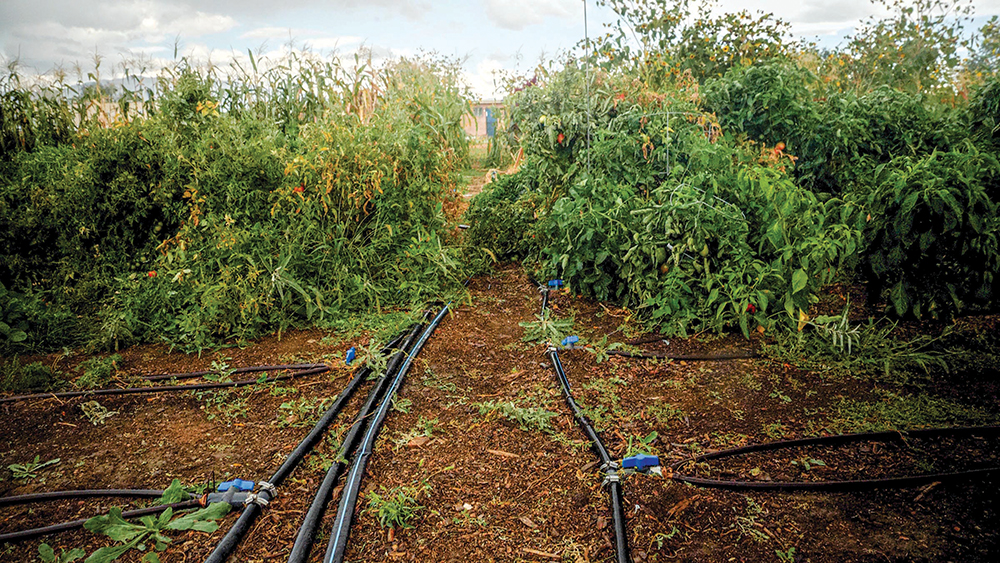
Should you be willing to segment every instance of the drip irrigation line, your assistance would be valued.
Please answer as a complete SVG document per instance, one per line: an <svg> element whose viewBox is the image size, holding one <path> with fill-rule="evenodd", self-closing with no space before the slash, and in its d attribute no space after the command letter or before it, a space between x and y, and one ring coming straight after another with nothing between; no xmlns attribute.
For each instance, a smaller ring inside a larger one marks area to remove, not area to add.
<svg viewBox="0 0 1000 563"><path fill-rule="evenodd" d="M570 408L577 423L584 432L591 443L591 447L600 459L606 476L605 484L608 486L611 499L613 520L615 532L615 540L616 562L621 563L631 563L630 552L627 539L627 528L624 510L623 492L619 476L609 453L596 431L573 398L568 380L556 349L553 347L547 352L552 363L566 402Z"/></svg>
<svg viewBox="0 0 1000 563"><path fill-rule="evenodd" d="M591 447L601 461L601 468L605 475L604 484L609 490L615 535L616 563L631 563L624 504L622 484L615 463L600 437L574 399L571 390L571 386L560 359L557 348L550 346L547 352L567 404L570 408L576 421L591 443ZM544 315L547 306L549 290L543 289L542 314Z"/></svg>
<svg viewBox="0 0 1000 563"><path fill-rule="evenodd" d="M712 452L677 462L671 468L670 478L676 481L707 488L718 488L736 490L797 490L834 492L839 491L862 491L883 488L897 488L910 487L935 482L951 482L978 478L1000 473L1000 467L993 467L954 472L914 475L875 479L819 481L743 481L711 479L682 474L678 470L685 465L761 452L809 446L832 446L860 442L887 442L904 441L909 438L920 438L924 439L954 436L1000 435L1000 426L981 426L925 429L921 430L860 433L771 442Z"/></svg>
<svg viewBox="0 0 1000 563"><path fill-rule="evenodd" d="M226 372L230 374L249 373L286 370L304 370L325 367L325 364L307 363L302 364L274 365L250 366L228 370ZM202 371L144 376L139 379L153 382L174 379L180 380L201 377L208 375L217 375L221 372L217 370Z"/></svg>
<svg viewBox="0 0 1000 563"><path fill-rule="evenodd" d="M760 354L753 351L732 351L715 353L697 354L677 354L655 353L635 353L618 350L613 350L606 352L610 355L639 359L663 359L683 361L719 361L760 358Z"/></svg>
<svg viewBox="0 0 1000 563"><path fill-rule="evenodd" d="M54 393L43 393L0 398L0 404L26 400L60 398L69 398L85 396L104 396L138 394L213 389L234 387L242 387L259 383L267 383L286 380L298 377L326 372L330 369L325 364L320 364L320 367L293 372L289 374L261 379L250 379L226 382L216 382L187 385L173 385L142 387L101 389Z"/></svg>
<svg viewBox="0 0 1000 563"><path fill-rule="evenodd" d="M377 405L382 401L390 381L395 375L407 352L424 328L421 324L415 326L403 348L392 357L382 376L370 392L364 404L359 411L354 422L343 440L335 462L327 471L317 491L298 532L288 559L289 563L299 563L307 561L319 523L330 500L331 494L347 465L347 461L356 449L360 437Z"/></svg>
<svg viewBox="0 0 1000 563"><path fill-rule="evenodd" d="M344 486L331 536L324 559L324 563L339 563L343 562L358 497L361 481L376 439L390 407L394 396L401 385L411 364L449 309L450 303L441 309L424 331L403 363L393 380L366 431L358 452L353 459L351 468Z"/></svg>
<svg viewBox="0 0 1000 563"><path fill-rule="evenodd" d="M668 337L664 335L649 335L627 341L626 340L626 344L631 345L636 345L647 344L667 340Z"/></svg>
<svg viewBox="0 0 1000 563"><path fill-rule="evenodd" d="M0 497L0 506L6 506L67 499L102 497L124 497L147 498L159 498L164 494L164 490L140 489L86 489L84 490L75 490L53 491L12 496Z"/></svg>
<svg viewBox="0 0 1000 563"><path fill-rule="evenodd" d="M354 376L333 406L327 410L311 431L287 457L283 463L267 483L274 487L279 486L306 454L316 443L353 393L371 372L371 368L366 365L356 370ZM262 504L267 505L277 494L272 488L262 488L257 495L259 501L248 503L236 521L205 561L208 563L224 563L250 529L262 509ZM397 338L383 349L381 353L386 354L393 349L401 337ZM419 322L412 330L419 330Z"/></svg>
<svg viewBox="0 0 1000 563"><path fill-rule="evenodd" d="M18 541L59 532L81 528L90 519L81 519L43 527L2 534L0 534L0 543ZM197 499L122 512L125 519L161 513L169 509L183 509L199 507L201 502Z"/></svg>

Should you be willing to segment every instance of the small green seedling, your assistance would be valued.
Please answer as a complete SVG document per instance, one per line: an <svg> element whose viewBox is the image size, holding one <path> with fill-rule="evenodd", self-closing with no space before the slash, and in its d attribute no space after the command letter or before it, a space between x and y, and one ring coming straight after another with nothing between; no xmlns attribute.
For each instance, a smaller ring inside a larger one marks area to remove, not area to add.
<svg viewBox="0 0 1000 563"><path fill-rule="evenodd" d="M802 467L806 471L810 471L814 467L824 467L827 465L823 461L818 459L812 458L805 458L797 460L792 460L790 464Z"/></svg>
<svg viewBox="0 0 1000 563"><path fill-rule="evenodd" d="M626 453L624 457L629 457L640 454L650 455L653 453L652 442L656 440L658 436L657 431L651 431L647 436L636 439L634 444L632 435L628 439L628 444Z"/></svg>
<svg viewBox="0 0 1000 563"><path fill-rule="evenodd" d="M36 455L33 461L22 464L11 464L6 467L12 472L13 479L24 480L35 479L37 476L36 472L41 469L50 466L60 463L61 459L57 458L40 463L40 456Z"/></svg>
<svg viewBox="0 0 1000 563"><path fill-rule="evenodd" d="M86 551L80 548L76 548L69 550L64 550L57 556L53 548L46 543L42 543L38 548L39 554L39 559L44 563L71 563L86 556Z"/></svg>
<svg viewBox="0 0 1000 563"><path fill-rule="evenodd" d="M778 550L774 550L779 560L783 563L794 563L796 560L796 547L789 547L787 551Z"/></svg>
<svg viewBox="0 0 1000 563"><path fill-rule="evenodd" d="M423 483L409 486L400 486L390 489L380 486L381 494L372 491L368 493L368 508L376 513L382 528L413 528L411 523L424 507L418 503L417 497L428 494L431 488L429 483L425 481Z"/></svg>
<svg viewBox="0 0 1000 563"><path fill-rule="evenodd" d="M566 334L572 331L574 324L574 319L555 319L551 318L549 310L545 310L542 315L535 315L536 321L522 322L518 324L525 329L525 333L521 340L525 342L542 342L557 343L561 341Z"/></svg>
<svg viewBox="0 0 1000 563"><path fill-rule="evenodd" d="M101 405L98 401L89 401L81 404L80 407L88 421L95 425L103 425L107 419L119 413L119 411L110 411L105 407Z"/></svg>

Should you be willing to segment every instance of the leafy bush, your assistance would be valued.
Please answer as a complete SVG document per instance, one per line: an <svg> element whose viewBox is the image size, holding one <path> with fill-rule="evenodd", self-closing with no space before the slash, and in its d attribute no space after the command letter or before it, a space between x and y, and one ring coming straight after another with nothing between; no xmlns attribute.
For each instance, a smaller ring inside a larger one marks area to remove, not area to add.
<svg viewBox="0 0 1000 563"><path fill-rule="evenodd" d="M83 371L83 375L78 378L76 382L77 386L83 388L104 388L108 387L117 371L122 358L120 355L115 354L105 358L94 357L82 362L76 369L76 371Z"/></svg>
<svg viewBox="0 0 1000 563"><path fill-rule="evenodd" d="M982 143L985 149L1000 153L1000 75L996 75L977 89L970 100L968 108L968 118L971 130L976 139Z"/></svg>
<svg viewBox="0 0 1000 563"><path fill-rule="evenodd" d="M9 391L44 390L51 388L56 382L56 372L50 367L38 362L22 365L16 356L9 361L0 366L0 390Z"/></svg>
<svg viewBox="0 0 1000 563"><path fill-rule="evenodd" d="M1000 223L997 219L997 204L987 192L987 186L996 185L1000 167L996 158L969 147L965 150L932 154L922 157L901 157L880 168L876 181L877 187L868 200L870 222L866 230L867 258L871 287L869 291L877 297L886 289L895 312L900 315L948 317L968 309L980 307L995 301L997 294L994 279L1000 267Z"/></svg>
<svg viewBox="0 0 1000 563"><path fill-rule="evenodd" d="M498 260L527 256L537 244L533 244L534 235L535 214L541 203L537 197L532 197L536 192L529 179L530 164L524 170L511 175L500 176L472 200L464 216L470 227L466 233L466 242L470 247L487 249Z"/></svg>
<svg viewBox="0 0 1000 563"><path fill-rule="evenodd" d="M396 61L379 70L360 70L352 76L339 65L296 56L268 71L220 75L181 64L162 75L158 97L145 104L146 115L121 114L109 121L84 119L68 139L19 150L0 182L0 282L17 297L13 305L1 305L0 350L32 350L82 341L102 350L158 339L196 351L230 338L243 339L322 319L332 311L403 305L437 293L459 278L458 249L445 244L443 203L455 195L456 170L467 159L467 144L459 122L470 106L457 85L454 65L432 60ZM31 105L60 104L69 112L74 102L52 98L43 92L25 93ZM60 336L41 330L67 320L72 326Z"/></svg>
<svg viewBox="0 0 1000 563"><path fill-rule="evenodd" d="M834 92L820 100L824 93L816 77L806 69L787 61L778 60L757 66L734 68L721 78L707 81L703 89L704 108L718 115L719 122L725 130L746 135L750 139L768 146L780 146L795 159L794 174L799 183L815 191L839 194L858 189L869 190L868 179L876 166L898 156L926 154L934 150L947 150L964 135L956 111L927 94L902 92L883 85L863 94Z"/></svg>
<svg viewBox="0 0 1000 563"><path fill-rule="evenodd" d="M0 282L0 355L34 352L60 345L73 345L79 343L82 337L77 331L78 320L69 312L45 301L37 294L26 294L8 290Z"/></svg>

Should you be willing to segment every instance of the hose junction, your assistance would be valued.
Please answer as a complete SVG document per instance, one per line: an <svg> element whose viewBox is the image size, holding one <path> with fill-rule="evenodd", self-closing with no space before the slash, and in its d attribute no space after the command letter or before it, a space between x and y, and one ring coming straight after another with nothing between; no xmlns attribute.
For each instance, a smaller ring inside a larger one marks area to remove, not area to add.
<svg viewBox="0 0 1000 563"><path fill-rule="evenodd" d="M976 479L1000 474L1000 466L963 471L863 480L794 482L790 481L744 481L711 479L684 472L693 467L703 467L710 461L757 453L809 446L833 446L861 442L891 442L914 438L1000 436L1000 426L925 429L906 432L873 432L779 441L711 452L678 461L669 467L662 466L657 456L639 454L615 460L572 395L572 386L560 357L560 351L578 348L579 337L570 336L557 345L550 342L545 351L567 404L599 460L602 488L608 491L614 527L615 563L631 563L623 486L624 476L636 474L658 477L698 487L765 491L858 491L892 487L911 487L929 483ZM322 562L343 563L363 476L378 436L394 398L414 360L450 308L444 304L437 314L427 310L421 320L393 339L381 351L382 356L392 355L345 435L335 462L327 471L300 526L288 559L290 563L308 561L320 522L342 477L347 474ZM258 518L277 497L284 481L324 435L362 383L372 375L372 367L365 365L357 369L334 403L266 481L254 482L235 478L219 485L215 491L180 502L122 512L124 518L155 514L168 510L203 507L216 502L226 502L242 512L205 561L209 563L225 563L234 552ZM230 373L287 371L291 373L258 379L185 385L151 385L160 381L174 381L199 377L215 373L207 371L143 377L151 386L28 395L0 398L0 403L93 395L113 395L234 387L291 378L328 371L326 364L298 364L239 368ZM39 493L0 498L0 506L56 500L104 497L157 498L165 491L151 489L90 489ZM0 534L0 542L18 541L82 527L86 518L33 529ZM550 280L545 286L531 280L541 294L543 315L548 308L551 292L563 286L561 280ZM754 357L753 353L737 353L726 355L688 355L683 359L717 361ZM620 354L635 358L665 357L648 354ZM352 349L347 356L348 364L354 355Z"/></svg>
<svg viewBox="0 0 1000 563"><path fill-rule="evenodd" d="M614 522L616 563L631 563L623 502L622 477L629 474L639 474L666 478L676 482L701 487L752 491L808 491L827 492L860 491L884 488L914 487L937 482L950 482L988 477L1000 473L1000 467L990 467L971 470L863 480L801 481L745 481L710 479L682 473L682 467L704 465L711 460L730 458L753 453L811 446L834 446L859 442L886 442L903 441L907 438L927 438L981 436L1000 436L1000 426L937 428L904 432L894 431L849 434L779 441L711 452L678 461L664 471L657 456L641 454L627 457L620 462L613 460L597 433L572 396L571 385L559 356L559 350L573 350L580 338L574 335L563 339L560 346L549 344L546 354L551 362L567 404L601 462L598 470L603 474L602 487L609 490ZM674 355L619 352L615 355L639 359L679 359L697 361L719 361L758 358L755 352ZM554 279L543 285L529 279L542 295L542 315L548 307L550 292L563 286L562 280Z"/></svg>

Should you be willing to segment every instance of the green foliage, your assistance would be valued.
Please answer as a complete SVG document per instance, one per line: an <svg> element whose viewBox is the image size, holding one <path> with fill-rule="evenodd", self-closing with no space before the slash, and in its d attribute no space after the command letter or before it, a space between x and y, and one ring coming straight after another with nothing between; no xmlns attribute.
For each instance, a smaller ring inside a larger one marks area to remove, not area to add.
<svg viewBox="0 0 1000 563"><path fill-rule="evenodd" d="M882 84L906 91L926 91L948 86L951 76L961 63L962 50L968 46L964 36L964 26L969 21L972 8L971 3L963 0L878 0L876 3L891 11L888 18L869 17L854 33L843 52L830 57L828 63L840 72L841 87L863 92Z"/></svg>
<svg viewBox="0 0 1000 563"><path fill-rule="evenodd" d="M165 489L163 494L158 501L158 504L170 504L188 500L191 496L180 480L175 478L167 488Z"/></svg>
<svg viewBox="0 0 1000 563"><path fill-rule="evenodd" d="M29 294L8 290L0 281L0 355L11 355L19 353L30 353L52 348L58 344L69 345L77 344L82 340L74 332L78 321L70 312L55 306L36 294ZM0 202L0 223L3 219L3 204Z"/></svg>
<svg viewBox="0 0 1000 563"><path fill-rule="evenodd" d="M11 464L6 467L11 471L13 478L17 480L31 480L37 477L37 471L50 466L60 463L61 459L57 458L42 462L40 460L40 455L36 455L34 460L21 464Z"/></svg>
<svg viewBox="0 0 1000 563"><path fill-rule="evenodd" d="M278 426L282 428L287 427L300 428L314 425L326 406L328 399L309 399L304 398L300 399L284 402L279 406L278 421Z"/></svg>
<svg viewBox="0 0 1000 563"><path fill-rule="evenodd" d="M699 2L694 10L689 0L669 3L653 0L604 0L599 3L611 7L620 18L606 35L596 40L596 59L607 69L624 67L637 73L650 85L662 85L669 76L690 75L699 80L722 75L733 66L751 66L770 59L787 55L792 45L789 25L772 14L742 10L738 12L713 13L716 4L706 0Z"/></svg>
<svg viewBox="0 0 1000 563"><path fill-rule="evenodd" d="M775 549L775 553L781 563L794 563L796 560L796 555L797 551L796 547L790 547L786 550Z"/></svg>
<svg viewBox="0 0 1000 563"><path fill-rule="evenodd" d="M350 72L338 60L297 54L248 69L234 67L223 77L217 69L201 70L182 62L161 74L156 96L138 99L135 92L120 92L118 113L85 118L59 138L3 126L4 144L19 147L0 171L0 289L9 299L0 299L0 351L32 351L84 341L101 350L161 339L187 350L202 350L226 339L244 340L297 325L323 321L331 313L421 302L462 278L457 250L444 242L443 201L455 196L456 171L467 160L468 146L460 124L470 105L458 84L458 62L431 58L395 61L377 69L361 62ZM31 119L53 121L39 109L52 104L73 116L78 103L43 89L30 90L11 75L0 89L17 96L27 109L3 105L12 112L36 111ZM86 95L105 101L112 92L100 87Z"/></svg>
<svg viewBox="0 0 1000 563"><path fill-rule="evenodd" d="M85 528L91 532L105 535L120 544L113 546L100 548L87 558L86 563L108 563L116 560L132 549L146 551L146 542L152 542L155 551L150 551L143 559L150 562L160 561L156 553L165 551L172 539L164 533L170 531L184 531L191 530L206 533L213 533L219 527L215 520L221 519L232 509L229 503L212 503L206 508L174 517L173 508L168 508L158 516L144 516L140 518L140 524L133 524L124 519L120 508L113 507L107 515L93 517L84 524Z"/></svg>
<svg viewBox="0 0 1000 563"><path fill-rule="evenodd" d="M976 140L980 142L985 150L991 150L996 154L1000 153L1000 75L995 75L976 90L970 100L967 110L971 129ZM996 189L990 193L995 197L1000 193L1000 189Z"/></svg>
<svg viewBox="0 0 1000 563"><path fill-rule="evenodd" d="M419 497L428 495L432 486L425 481L408 486L399 486L389 489L380 485L380 493L372 491L367 494L368 504L368 509L377 515L380 525L384 528L413 528L413 521L424 507L418 501Z"/></svg>
<svg viewBox="0 0 1000 563"><path fill-rule="evenodd" d="M547 309L541 314L535 314L536 321L522 322L518 325L525 329L525 331L522 341L527 342L538 342L556 344L560 342L569 332L573 330L574 323L573 319L560 319L552 318L551 310Z"/></svg>
<svg viewBox="0 0 1000 563"><path fill-rule="evenodd" d="M951 371L956 357L954 351L945 345L945 335L902 338L897 334L898 324L893 322L877 322L873 320L852 327L846 319L846 308L843 314L836 316L821 316L802 322L802 330L781 336L776 344L763 347L765 354L779 361L795 364L830 377L868 378L902 385L911 384L920 377L933 373Z"/></svg>
<svg viewBox="0 0 1000 563"><path fill-rule="evenodd" d="M50 367L38 362L22 365L16 356L0 366L0 390L10 391L44 390L53 387L56 383L56 372Z"/></svg>
<svg viewBox="0 0 1000 563"><path fill-rule="evenodd" d="M997 299L994 277L1000 269L1000 225L997 221L995 194L989 193L1000 177L1000 164L995 157L969 147L965 150L931 154L920 158L901 157L879 168L875 189L867 201L871 219L866 230L872 292L885 287L896 315L946 317L989 304Z"/></svg>
<svg viewBox="0 0 1000 563"><path fill-rule="evenodd" d="M891 430L906 430L927 427L955 426L989 424L995 422L995 416L984 410L924 394L914 395L903 395L887 391L880 391L874 401L841 400L835 407L836 412L831 418L826 427L832 433L873 432Z"/></svg>
<svg viewBox="0 0 1000 563"><path fill-rule="evenodd" d="M965 134L955 109L922 92L906 93L883 85L864 92L831 93L822 101L816 99L823 93L818 78L807 69L789 62L777 61L751 67L733 69L721 78L707 81L703 89L704 108L708 111L715 112L724 130L740 134L765 146L765 153L777 158L787 153L794 162L793 174L802 185L818 192L843 193L854 189L869 190L868 179L875 167L896 157L928 153L935 149L946 150ZM767 146L781 147L767 152Z"/></svg>
<svg viewBox="0 0 1000 563"><path fill-rule="evenodd" d="M993 15L972 38L972 52L969 60L965 63L967 68L974 73L981 74L997 73L1000 69L1000 16Z"/></svg>
<svg viewBox="0 0 1000 563"><path fill-rule="evenodd" d="M75 383L78 387L85 388L106 388L111 382L117 371L122 358L119 354L115 354L104 358L98 357L94 357L84 361L77 366L76 371L83 371L83 375L78 378Z"/></svg>
<svg viewBox="0 0 1000 563"><path fill-rule="evenodd" d="M502 402L486 401L475 405L478 409L480 415L502 416L514 423L523 431L538 431L550 434L557 433L550 420L559 414L539 407L520 407L511 402Z"/></svg>
<svg viewBox="0 0 1000 563"><path fill-rule="evenodd" d="M656 431L652 431L644 437L638 437L633 441L633 437L629 435L626 451L623 457L629 457L640 454L650 455L654 453L652 443L658 438L658 434Z"/></svg>
<svg viewBox="0 0 1000 563"><path fill-rule="evenodd" d="M103 425L107 419L115 415L119 414L119 411L111 411L96 401L88 401L81 404L80 407L86 419L94 425L94 426Z"/></svg>
<svg viewBox="0 0 1000 563"><path fill-rule="evenodd" d="M71 563L86 556L86 551L80 548L75 548L68 550L64 550L57 556L53 548L46 543L41 543L38 548L39 554L39 559L44 563Z"/></svg>
<svg viewBox="0 0 1000 563"><path fill-rule="evenodd" d="M527 256L536 247L532 230L535 219L536 210L541 203L536 197L523 197L530 188L525 183L532 183L528 173L520 171L514 174L500 176L472 199L470 206L463 218L471 225L466 234L466 243L472 249L486 249L496 261Z"/></svg>

